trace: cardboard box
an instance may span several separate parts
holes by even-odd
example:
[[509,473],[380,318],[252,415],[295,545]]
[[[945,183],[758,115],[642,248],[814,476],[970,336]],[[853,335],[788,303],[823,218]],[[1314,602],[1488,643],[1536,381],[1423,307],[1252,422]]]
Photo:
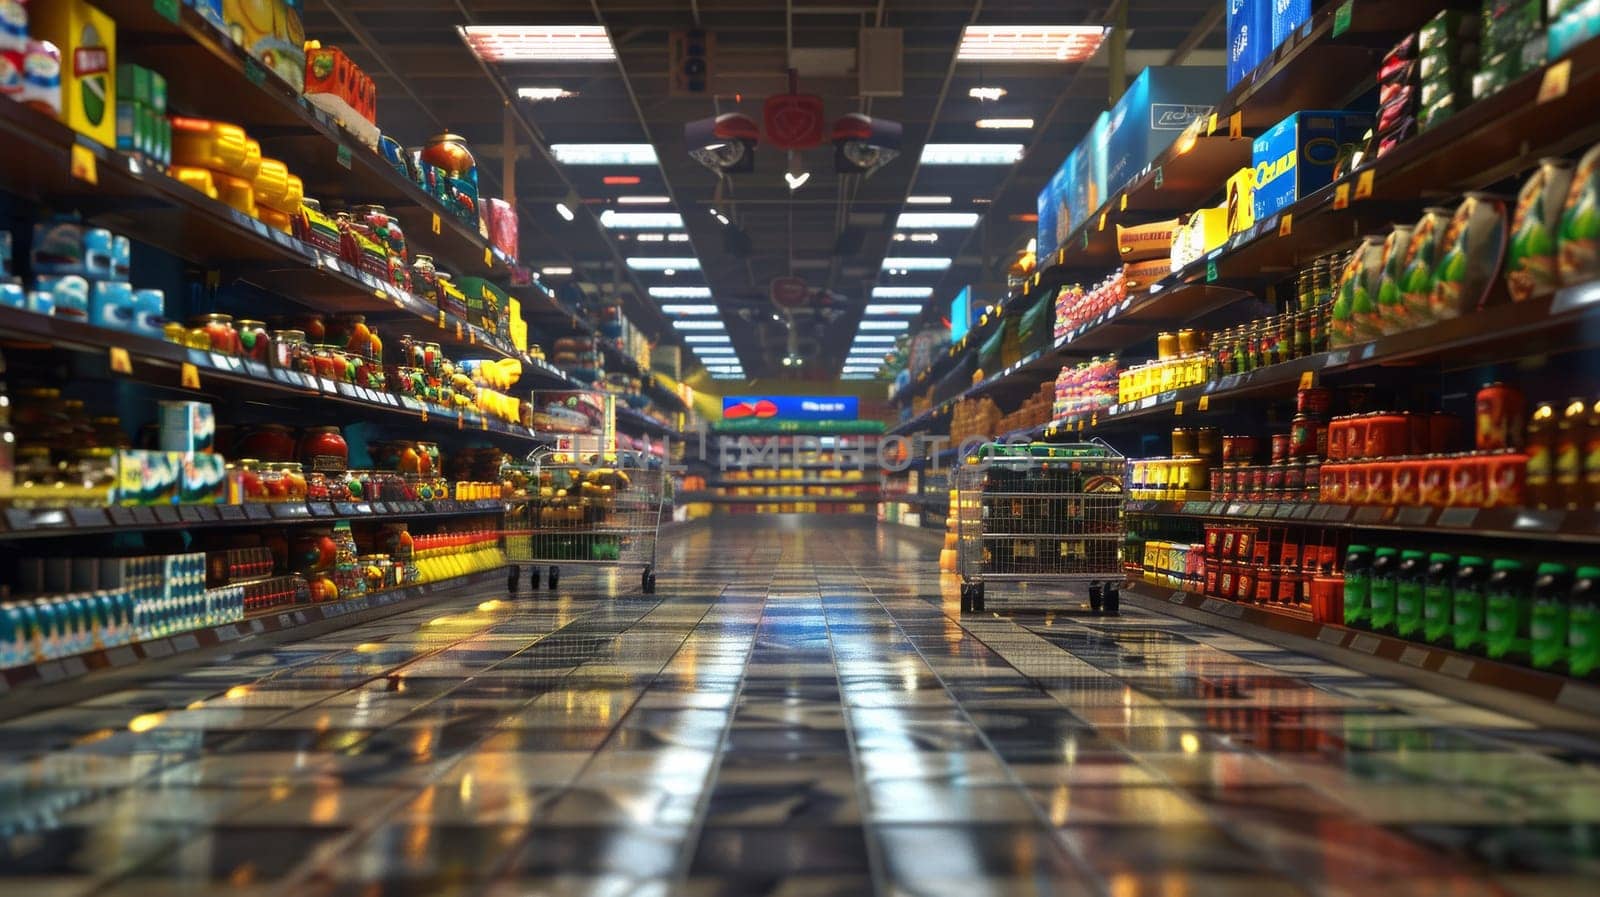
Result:
[[1225,196],[1226,223],[1229,235],[1246,231],[1254,225],[1255,219],[1254,211],[1255,169],[1251,167],[1238,170],[1227,180]]
[[1253,213],[1256,220],[1266,218],[1330,183],[1343,144],[1358,142],[1373,124],[1373,116],[1365,113],[1340,111],[1302,111],[1290,115],[1252,142],[1255,174]]
[[1310,19],[1312,0],[1269,0],[1271,7],[1270,13],[1271,27],[1271,46],[1267,49],[1269,53],[1290,38],[1299,27]]
[[116,24],[108,15],[81,0],[55,0],[55,2],[30,4],[30,32],[34,38],[53,42],[61,52],[62,118],[70,127],[109,148],[115,148],[117,137],[117,82]]
[[1270,0],[1227,0],[1227,45],[1228,57],[1226,86],[1230,90],[1265,61],[1271,53],[1271,15]]
[[1135,79],[1110,113],[1107,122],[1106,182],[1109,192],[1116,192],[1160,154],[1194,121],[1209,115],[1225,92],[1226,67],[1183,66],[1179,67],[1148,67]]
[[1110,117],[1109,112],[1103,112],[1070,157],[1070,165],[1067,169],[1067,192],[1066,201],[1073,229],[1078,228],[1094,216],[1106,200],[1108,190],[1106,164],[1106,146]]
[[208,453],[212,451],[215,437],[215,420],[212,407],[209,403],[188,401],[161,401],[160,406],[159,445],[161,451],[184,453]]
[[1043,260],[1048,258],[1058,249],[1057,224],[1058,208],[1053,189],[1054,180],[1052,176],[1045,184],[1038,194],[1036,200],[1037,223],[1036,228],[1036,256],[1040,261],[1039,268],[1047,267]]

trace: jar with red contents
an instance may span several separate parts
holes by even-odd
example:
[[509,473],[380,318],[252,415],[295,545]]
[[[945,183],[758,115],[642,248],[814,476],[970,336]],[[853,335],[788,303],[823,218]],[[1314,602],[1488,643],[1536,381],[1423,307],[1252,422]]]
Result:
[[1264,483],[1261,500],[1274,502],[1283,500],[1287,463],[1274,463],[1265,468]]
[[236,469],[239,482],[240,501],[249,503],[264,502],[268,500],[267,492],[262,469],[262,462],[253,458],[243,458],[238,461]]
[[1293,419],[1289,436],[1289,455],[1294,458],[1319,457],[1327,453],[1327,435],[1324,423],[1309,414],[1299,414]]
[[272,331],[273,362],[278,368],[301,373],[314,373],[311,351],[305,332],[293,329]]
[[317,344],[312,347],[312,358],[313,372],[317,377],[336,382],[342,378],[343,361],[336,354],[338,350],[333,346],[325,344]]
[[257,320],[241,319],[235,325],[240,352],[244,358],[265,364],[273,359],[272,343],[265,323]]
[[307,500],[311,502],[327,502],[335,500],[333,496],[327,476],[321,471],[312,471],[306,475]]
[[1292,460],[1285,465],[1282,489],[1283,500],[1294,502],[1303,501],[1305,497],[1306,469],[1305,462],[1300,460]]
[[309,485],[301,464],[296,462],[281,462],[273,466],[278,476],[276,489],[281,501],[305,503],[308,499]]
[[1271,438],[1270,461],[1274,464],[1282,463],[1291,456],[1291,434],[1285,433],[1283,434],[1274,434]]
[[300,440],[298,454],[306,469],[328,473],[339,473],[348,468],[348,446],[338,426],[308,428]]
[[232,355],[238,355],[240,351],[239,339],[231,315],[214,313],[195,317],[190,320],[190,330],[192,335],[203,335],[211,351]]
[[234,446],[235,453],[241,456],[267,462],[280,462],[293,460],[296,456],[296,440],[290,427],[278,424],[260,424],[251,428]]

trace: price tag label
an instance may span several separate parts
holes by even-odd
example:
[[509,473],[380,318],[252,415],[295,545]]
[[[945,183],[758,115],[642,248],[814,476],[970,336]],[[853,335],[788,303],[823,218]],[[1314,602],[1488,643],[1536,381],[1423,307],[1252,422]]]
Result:
[[1156,166],[1154,174],[1154,185],[1155,189],[1160,190],[1164,185],[1164,168],[1161,166]]
[[1214,282],[1218,279],[1219,275],[1215,260],[1208,260],[1206,270],[1206,282],[1210,283]]
[[1552,65],[1545,71],[1537,98],[1537,103],[1541,104],[1562,98],[1567,94],[1571,70],[1571,59],[1564,59]]
[[438,313],[437,322],[437,326],[441,329],[446,329],[446,313],[441,309]]
[[464,429],[464,415],[459,412],[456,416],[457,429],[460,431]]
[[177,26],[180,22],[180,0],[153,0],[153,9],[160,17]]
[[1201,412],[1209,411],[1209,393],[1200,397],[1197,404],[1197,410]]
[[441,233],[441,220],[440,216],[437,212],[433,212],[431,218],[431,229],[433,234],[438,235]]
[[181,364],[180,375],[180,383],[185,388],[197,390],[200,389],[200,381],[198,369],[193,363],[185,362]]
[[1342,183],[1336,186],[1332,207],[1336,210],[1342,210],[1348,208],[1350,200],[1350,185],[1347,183]]
[[480,417],[479,420],[481,430],[486,431],[490,430],[488,419],[487,417]]
[[1280,237],[1285,237],[1292,234],[1292,214],[1286,213],[1281,216],[1279,224],[1278,233]]
[[1120,196],[1119,207],[1119,211],[1126,211],[1128,204],[1128,198],[1126,192]]
[[458,342],[463,338],[463,324],[458,320],[455,324],[455,337]]
[[1352,24],[1354,0],[1347,0],[1337,9],[1332,30],[1332,36],[1336,38],[1347,32]]
[[1372,195],[1375,172],[1371,169],[1362,172],[1358,177],[1354,193],[1354,198],[1358,200],[1369,199]]
[[131,359],[127,350],[121,347],[111,347],[109,351],[109,365],[112,372],[131,375],[132,371]]
[[1104,231],[1107,223],[1108,211],[1102,211],[1100,215],[1098,228],[1100,231]]
[[1214,134],[1216,130],[1218,121],[1217,113],[1213,112],[1208,116],[1206,128],[1206,135],[1210,136]]
[[348,171],[352,168],[352,156],[351,151],[348,147],[341,144],[336,148],[336,160],[339,165]]
[[1302,372],[1299,382],[1299,389],[1304,390],[1314,387],[1315,372],[1309,370]]
[[264,83],[265,77],[265,71],[257,60],[252,57],[247,57],[244,62],[244,73],[246,78],[249,83],[257,87],[261,87]]
[[486,267],[493,267],[493,259],[492,248],[486,247],[484,251],[484,263]]
[[1183,416],[1184,410],[1184,402],[1181,400],[1175,402],[1174,407],[1174,416]]
[[1229,138],[1233,140],[1243,139],[1242,110],[1236,110],[1229,116]]
[[97,158],[91,149],[81,144],[75,143],[71,146],[70,165],[71,176],[92,185],[98,185]]
[[428,409],[424,406],[419,409],[420,421],[425,424],[429,421]]

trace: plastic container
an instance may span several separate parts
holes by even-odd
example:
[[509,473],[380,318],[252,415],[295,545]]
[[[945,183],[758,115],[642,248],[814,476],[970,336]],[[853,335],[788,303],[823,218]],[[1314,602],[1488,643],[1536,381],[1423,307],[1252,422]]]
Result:
[[1358,628],[1366,628],[1370,621],[1370,608],[1374,551],[1365,545],[1352,544],[1348,547],[1344,565],[1343,584],[1343,625]]
[[1425,592],[1430,580],[1430,561],[1426,551],[1406,550],[1402,552],[1397,581],[1394,626],[1394,632],[1402,638],[1414,639],[1419,636],[1423,628]]
[[1527,568],[1520,562],[1512,560],[1496,560],[1486,589],[1483,644],[1484,654],[1497,659],[1525,656],[1527,651],[1527,635],[1531,613],[1530,579]]
[[1383,631],[1392,630],[1394,623],[1400,556],[1399,550],[1391,548],[1378,548],[1374,553],[1372,568],[1370,576],[1368,619],[1366,628]]
[[1456,572],[1456,559],[1450,554],[1437,552],[1430,555],[1424,583],[1422,601],[1422,626],[1420,637],[1425,641],[1436,644],[1442,643],[1449,634],[1453,608],[1453,583]]
[[1532,605],[1530,613],[1528,650],[1531,664],[1539,669],[1556,669],[1565,662],[1568,650],[1568,636],[1570,617],[1570,600],[1574,579],[1571,569],[1553,562],[1539,565],[1533,587]]
[[1462,556],[1458,562],[1453,584],[1450,644],[1456,651],[1477,652],[1482,650],[1484,637],[1487,593],[1492,568],[1484,558],[1473,556]]
[[1585,566],[1578,569],[1569,598],[1569,610],[1567,648],[1567,673],[1577,677],[1591,677],[1600,671],[1600,567]]

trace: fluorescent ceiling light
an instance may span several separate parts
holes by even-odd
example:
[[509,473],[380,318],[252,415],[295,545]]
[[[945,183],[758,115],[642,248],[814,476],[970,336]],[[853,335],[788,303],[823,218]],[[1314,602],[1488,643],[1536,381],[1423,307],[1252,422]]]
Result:
[[979,61],[993,63],[1020,62],[1082,62],[1095,54],[1109,30],[1103,26],[1083,25],[1033,26],[1001,25],[997,26],[969,25],[964,30],[957,54],[958,61]]
[[608,209],[602,212],[600,219],[602,225],[608,228],[616,229],[683,228],[682,215],[676,212],[620,212]]
[[876,372],[879,366],[856,365],[847,364],[842,367],[842,371],[846,373],[861,373]]
[[912,242],[927,243],[937,242],[940,239],[937,233],[927,232],[929,233],[912,233],[909,238]]
[[922,311],[923,306],[915,304],[868,304],[863,312],[868,315],[894,315],[898,314],[907,315],[916,315]]
[[670,197],[663,196],[643,195],[630,195],[628,196],[620,196],[615,199],[617,203],[625,205],[636,205],[667,204],[671,203]]
[[725,334],[713,335],[692,334],[683,338],[686,343],[693,344],[731,344],[731,338]]
[[677,330],[714,331],[721,331],[725,328],[723,322],[719,320],[675,320],[671,323]]
[[850,381],[858,381],[881,380],[880,376],[876,373],[849,372],[841,375],[840,379]]
[[977,86],[969,89],[968,96],[981,101],[997,101],[1007,95],[1008,91],[1005,88],[996,86]]
[[1010,165],[1021,159],[1024,152],[1024,145],[1015,143],[974,144],[970,143],[931,143],[924,146],[920,162],[925,165]]
[[568,276],[573,273],[573,269],[569,266],[547,266],[542,268],[540,273],[545,276]]
[[699,270],[700,266],[698,259],[693,257],[630,257],[624,260],[630,269],[641,271],[663,271],[680,269],[687,270]]
[[683,299],[710,298],[712,294],[711,288],[704,286],[653,286],[648,288],[648,292],[651,297],[658,298]]
[[949,205],[952,201],[952,197],[943,195],[913,195],[907,197],[906,204],[917,205]]
[[873,298],[892,299],[906,299],[927,298],[931,297],[934,291],[933,287],[913,286],[874,286],[871,293]]
[[665,235],[660,233],[640,233],[634,238],[639,242],[665,242]]
[[975,121],[976,127],[982,129],[1005,130],[1023,130],[1032,129],[1035,123],[1033,118],[986,118]]
[[743,371],[742,366],[736,365],[708,365],[707,370],[717,373],[738,374],[742,375]]
[[633,144],[573,144],[557,143],[550,147],[558,162],[568,165],[654,165],[658,162],[654,147],[649,143]]
[[854,340],[853,349],[860,348],[864,345],[869,344],[880,343],[891,344],[897,341],[898,337],[891,334],[858,333]]
[[556,202],[555,208],[559,215],[566,221],[573,221],[575,216],[573,211],[563,202]]
[[719,310],[717,305],[712,304],[666,304],[661,306],[661,311],[668,315],[710,315],[717,314]]
[[578,96],[578,92],[555,86],[530,86],[517,89],[517,96],[521,99],[537,102],[569,98]]
[[727,373],[720,373],[714,372],[710,375],[712,380],[743,380],[748,379],[741,373],[737,374]]
[[730,346],[694,346],[690,348],[698,356],[720,356],[737,355],[736,350]]
[[901,269],[909,271],[940,271],[948,269],[952,263],[952,259],[947,257],[885,257],[882,265],[886,269]]
[[909,323],[903,320],[863,320],[859,326],[862,331],[902,331],[908,329]]
[[679,232],[680,233],[671,233],[667,235],[668,242],[689,242],[690,238],[688,234]]
[[980,221],[980,214],[971,212],[903,212],[898,216],[896,227],[902,229],[929,228],[972,228]]
[[612,61],[616,58],[615,50],[605,28],[598,25],[570,25],[566,26],[460,26],[458,31],[473,53],[486,62],[550,61],[555,62],[587,61],[591,62]]

